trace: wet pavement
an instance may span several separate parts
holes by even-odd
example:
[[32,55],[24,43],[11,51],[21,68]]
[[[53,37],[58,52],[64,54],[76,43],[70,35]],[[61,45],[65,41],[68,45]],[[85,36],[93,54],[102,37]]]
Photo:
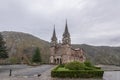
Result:
[[[104,74],[103,79],[68,79],[70,78],[65,79],[51,78],[50,72],[51,70],[54,66],[55,65],[43,65],[35,67],[28,66],[24,65],[14,65],[10,66],[3,66],[1,67],[0,65],[0,80],[120,80],[120,67],[112,66],[102,66],[102,70],[103,69],[105,70]],[[10,76],[9,78],[9,69],[13,68],[11,69],[13,69],[12,74],[11,78]],[[38,74],[41,74],[39,77]],[[3,69],[8,69],[6,70]]]

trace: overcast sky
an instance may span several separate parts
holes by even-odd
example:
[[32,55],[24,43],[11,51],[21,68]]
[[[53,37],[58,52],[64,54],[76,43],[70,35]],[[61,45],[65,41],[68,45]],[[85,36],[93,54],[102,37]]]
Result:
[[52,35],[53,27],[54,23],[56,27],[56,33],[59,41],[60,40],[61,40],[63,32],[64,32],[66,18],[68,22],[69,31],[71,35],[71,39],[73,44],[87,44],[99,46],[101,45],[120,46],[120,0],[0,0],[0,31],[17,31],[21,32],[30,33],[31,34],[47,41],[50,41]]

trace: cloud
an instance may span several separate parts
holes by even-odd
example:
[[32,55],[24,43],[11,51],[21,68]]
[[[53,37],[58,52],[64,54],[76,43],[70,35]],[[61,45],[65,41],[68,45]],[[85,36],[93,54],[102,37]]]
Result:
[[119,6],[120,2],[119,0],[1,0],[0,3],[0,25],[1,31],[15,31],[26,32],[34,35],[42,39],[48,40],[49,42],[52,34],[53,27],[54,23],[56,26],[56,30],[58,38],[61,40],[65,25],[65,21],[67,18],[68,22],[69,30],[71,34],[72,43],[78,44],[83,43],[95,45],[105,45],[120,46],[119,39],[120,39],[119,35],[120,35],[119,29],[120,30],[120,5]]

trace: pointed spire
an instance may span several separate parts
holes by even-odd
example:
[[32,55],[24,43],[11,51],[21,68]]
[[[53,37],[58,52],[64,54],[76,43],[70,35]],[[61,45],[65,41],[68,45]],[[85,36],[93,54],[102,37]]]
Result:
[[63,39],[62,40],[63,44],[71,44],[70,34],[68,30],[67,20],[66,19],[65,30],[63,34]]
[[69,34],[68,30],[67,21],[66,19],[65,31],[66,34]]
[[53,35],[51,39],[53,41],[57,41],[56,33],[55,28],[55,24],[54,26]]
[[65,30],[63,36],[65,37],[70,36],[68,29],[67,20],[66,21]]

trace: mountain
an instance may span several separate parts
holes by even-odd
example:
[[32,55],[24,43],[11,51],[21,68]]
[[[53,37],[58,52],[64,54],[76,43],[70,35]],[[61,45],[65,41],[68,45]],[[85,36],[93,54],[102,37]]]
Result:
[[120,65],[120,47],[116,47],[102,46],[92,46],[84,44],[79,45],[77,44],[73,44],[74,49],[75,48],[78,47],[79,48],[83,48],[86,54],[87,58],[93,62],[93,63],[97,64],[101,64],[116,65]]
[[43,62],[48,62],[49,58],[49,42],[45,41],[34,36],[26,33],[18,32],[9,31],[5,31],[3,32],[2,33],[3,37],[6,42],[7,47],[10,58],[13,62],[17,62],[17,63],[21,62],[21,61],[24,57],[25,61],[29,56],[29,60],[26,61],[29,61],[30,60],[30,56],[31,58],[36,48],[37,47],[41,48],[40,49]]
[[[50,50],[49,52],[50,43],[44,40],[38,38],[32,35],[26,33],[18,32],[5,31],[3,32],[2,33],[2,34],[6,43],[8,49],[9,57],[10,55],[10,60],[14,62],[20,62],[22,61],[22,57],[28,62],[31,58],[33,54],[36,47],[39,47],[40,49],[43,62],[47,62],[48,64],[49,60]],[[85,52],[87,59],[91,60],[93,63],[98,64],[105,64],[116,65],[120,65],[120,47],[116,47],[102,46],[94,46],[83,44],[73,44],[72,47],[75,48],[83,48]]]

